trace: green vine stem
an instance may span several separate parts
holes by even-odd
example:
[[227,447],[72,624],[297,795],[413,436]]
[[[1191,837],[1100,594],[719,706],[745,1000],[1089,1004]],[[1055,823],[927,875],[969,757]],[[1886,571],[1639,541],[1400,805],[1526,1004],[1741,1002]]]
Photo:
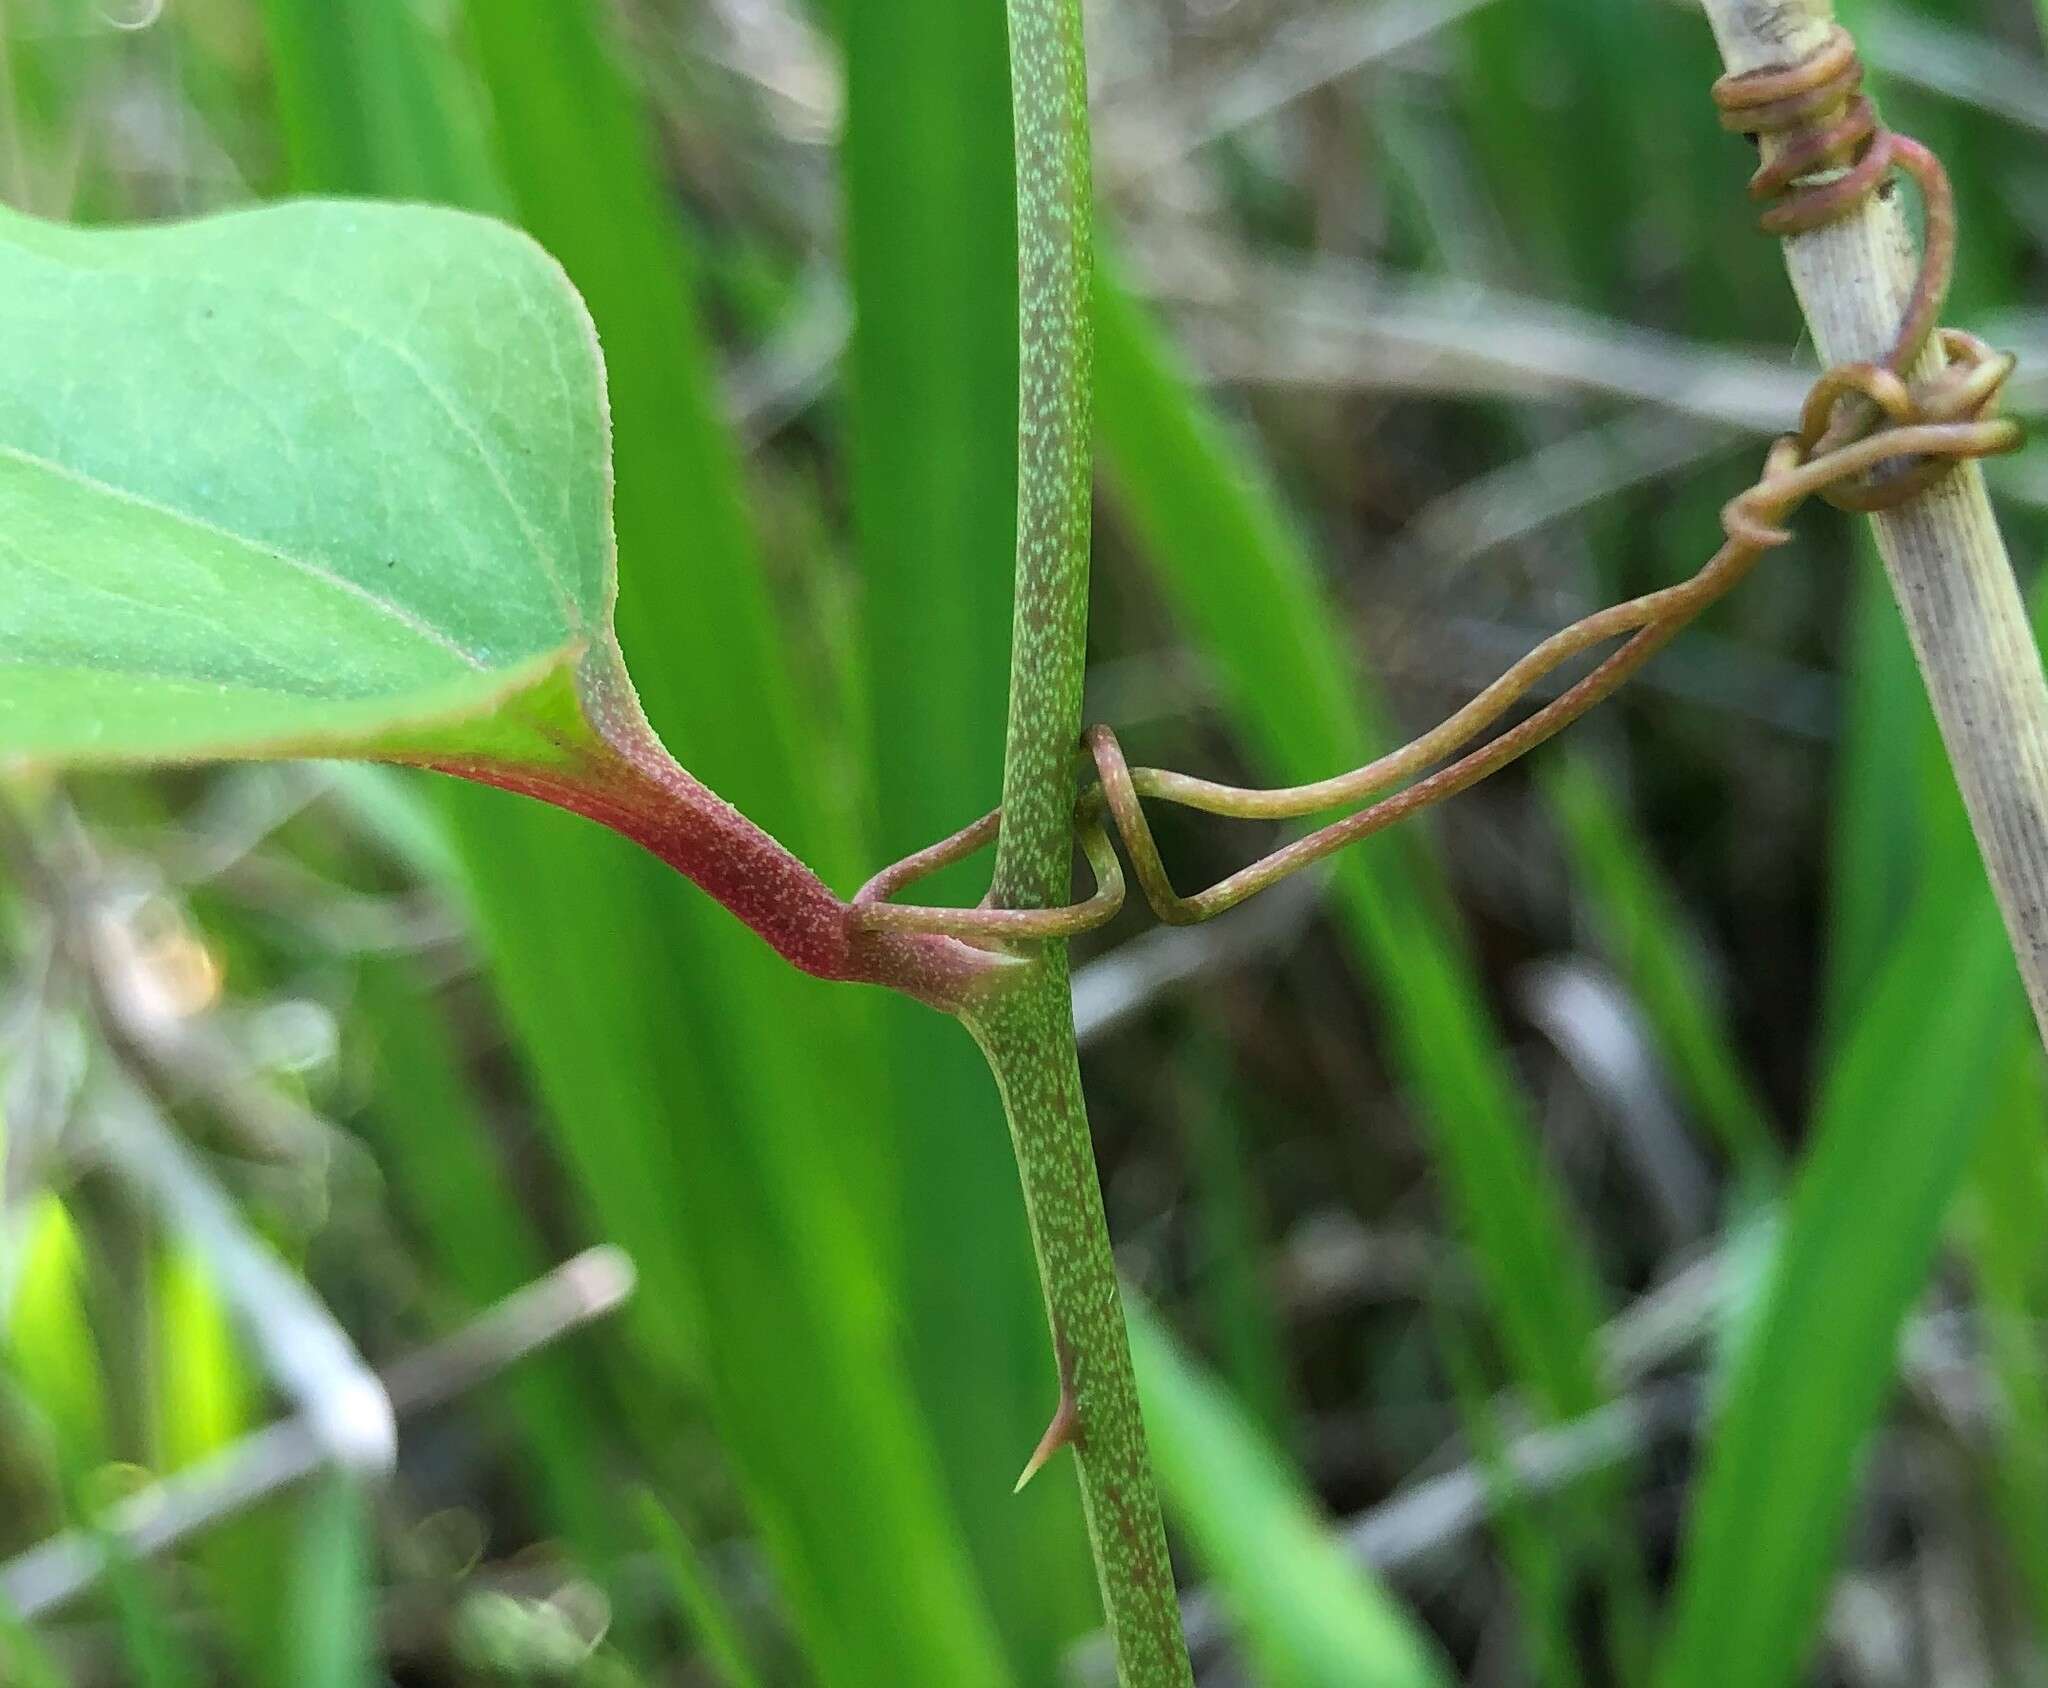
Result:
[[1085,657],[1092,478],[1091,182],[1080,0],[1007,0],[1017,172],[1020,325],[1019,505],[1012,666],[1001,824],[990,901],[999,908],[1045,908],[1064,903],[1069,885],[1075,796],[1074,753],[1080,730]]
[[1190,1688],[1192,1677],[1150,1463],[1079,1075],[1065,946],[1053,940],[1028,986],[1006,991],[965,1017],[997,1078],[1013,1138],[1059,1371],[1059,1406],[1025,1476],[1063,1446],[1073,1450],[1107,1624],[1123,1688]]
[[[1010,709],[997,859],[989,901],[998,908],[1049,909],[1065,904],[1069,891],[1087,613],[1091,471],[1090,187],[1085,72],[1079,0],[1007,0],[1016,141],[1020,279],[1020,497]],[[1074,1451],[1105,1612],[1124,1688],[1190,1688],[1192,1677],[1148,1454],[1080,1080],[1064,943],[1048,939],[1025,977],[962,1015],[991,1063],[1009,1120],[1059,1368],[1059,1409],[1026,1474],[1064,1445]]]

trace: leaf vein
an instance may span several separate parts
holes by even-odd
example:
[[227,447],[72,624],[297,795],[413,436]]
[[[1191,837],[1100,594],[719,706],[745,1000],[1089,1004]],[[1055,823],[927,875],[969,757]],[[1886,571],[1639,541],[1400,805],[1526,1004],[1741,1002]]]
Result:
[[446,633],[395,601],[381,597],[359,583],[312,559],[295,556],[274,546],[223,527],[193,513],[164,504],[16,446],[0,443],[0,457],[75,483],[138,508],[145,509],[236,546],[264,556],[371,606],[480,673],[492,666]]

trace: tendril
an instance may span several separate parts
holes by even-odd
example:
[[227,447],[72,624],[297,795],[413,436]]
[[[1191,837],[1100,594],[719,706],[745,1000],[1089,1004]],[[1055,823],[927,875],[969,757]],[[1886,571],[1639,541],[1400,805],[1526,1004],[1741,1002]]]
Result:
[[[1863,72],[1850,36],[1839,27],[1802,63],[1719,78],[1712,90],[1726,128],[1775,142],[1748,185],[1765,232],[1782,237],[1807,232],[1851,214],[1898,169],[1915,180],[1926,212],[1922,258],[1893,343],[1881,361],[1839,363],[1818,376],[1804,401],[1796,431],[1773,442],[1758,480],[1722,508],[1723,543],[1690,579],[1600,610],[1551,635],[1440,725],[1351,772],[1305,785],[1259,790],[1128,763],[1113,729],[1097,724],[1083,733],[1082,752],[1095,780],[1078,798],[1074,825],[1096,883],[1086,901],[1051,909],[925,907],[891,900],[909,886],[987,846],[999,833],[1001,810],[879,872],[852,899],[860,926],[995,941],[1070,937],[1103,925],[1123,906],[1125,878],[1107,829],[1115,828],[1144,898],[1162,922],[1190,925],[1222,913],[1280,879],[1469,787],[1543,743],[1615,691],[1692,620],[1742,580],[1766,552],[1791,540],[1784,523],[1811,496],[1858,513],[1890,509],[1921,493],[1962,461],[2015,450],[2022,441],[2018,424],[1997,415],[1998,397],[2015,361],[1962,331],[1936,328],[1951,278],[1957,233],[1953,194],[1943,167],[1928,148],[1885,127],[1861,86]],[[1294,819],[1366,803],[1191,896],[1176,892],[1152,835],[1147,799],[1234,819]],[[1545,675],[1613,640],[1623,641],[1564,693],[1473,748]],[[1912,374],[1931,345],[1938,353],[1931,373]]]

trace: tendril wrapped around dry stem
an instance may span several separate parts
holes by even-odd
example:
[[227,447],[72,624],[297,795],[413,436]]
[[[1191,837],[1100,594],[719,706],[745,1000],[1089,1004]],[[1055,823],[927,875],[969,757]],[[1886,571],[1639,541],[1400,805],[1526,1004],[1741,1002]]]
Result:
[[[1439,726],[1354,771],[1310,784],[1274,789],[1243,788],[1166,770],[1129,765],[1111,727],[1087,728],[1082,745],[1096,777],[1076,803],[1076,832],[1097,881],[1086,901],[1054,909],[925,907],[890,900],[913,883],[984,848],[999,833],[1001,810],[881,871],[853,899],[855,918],[866,927],[998,941],[1071,937],[1106,923],[1123,905],[1125,878],[1105,826],[1115,827],[1148,905],[1167,924],[1192,924],[1220,914],[1285,876],[1467,788],[1544,742],[1615,691],[1686,625],[1744,578],[1767,551],[1790,541],[1784,522],[1811,496],[1859,513],[1891,508],[1918,495],[1961,461],[2018,449],[2021,429],[1995,412],[2014,360],[1961,331],[1936,328],[1951,278],[1956,241],[1955,203],[1945,170],[1927,147],[1887,129],[1860,88],[1863,71],[1848,33],[1837,27],[1819,50],[1798,65],[1720,78],[1712,91],[1726,127],[1776,142],[1748,186],[1752,196],[1771,202],[1759,220],[1766,233],[1794,235],[1850,214],[1898,168],[1913,178],[1923,197],[1926,227],[1920,267],[1891,348],[1881,361],[1838,364],[1818,376],[1802,407],[1797,430],[1772,443],[1758,481],[1722,508],[1723,543],[1695,576],[1597,612],[1547,638]],[[1299,838],[1192,896],[1177,894],[1160,856],[1144,805],[1147,798],[1239,819],[1289,819],[1357,804],[1396,785],[1403,788]],[[1468,749],[1540,680],[1568,661],[1617,638],[1624,641],[1563,694],[1477,747]],[[1942,355],[1932,374],[1911,378],[1931,341]]]

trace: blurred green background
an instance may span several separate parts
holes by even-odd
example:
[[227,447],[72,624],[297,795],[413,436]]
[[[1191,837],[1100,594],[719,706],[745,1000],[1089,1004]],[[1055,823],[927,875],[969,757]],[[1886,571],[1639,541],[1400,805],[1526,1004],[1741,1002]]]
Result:
[[[1471,796],[1210,927],[1166,934],[1132,911],[1078,956],[1077,1001],[1098,1149],[1204,1683],[2011,1685],[2048,1680],[2048,1161],[2041,1059],[1881,571],[1856,524],[1823,513],[1601,715]],[[431,778],[315,764],[10,787],[0,891],[0,1557],[239,1445],[292,1405],[267,1358],[313,1327],[454,1397],[406,1419],[395,1481],[315,1480],[146,1559],[120,1552],[85,1596],[0,1629],[4,1683],[1041,1685],[1103,1681],[1093,1581],[1068,1468],[1009,1493],[1056,1395],[1013,1166],[993,1088],[958,1028],[911,1004],[797,978],[693,889],[584,822]],[[682,761],[849,890],[876,866],[979,815],[998,791],[1016,490],[1014,179],[1002,7],[973,0],[0,0],[0,197],[87,223],[180,217],[300,191],[439,200],[519,220],[568,266],[604,338],[617,439],[622,638],[652,719]],[[1751,152],[1715,123],[1704,20],[1665,0],[1090,0],[1103,266],[1098,302],[1100,485],[1090,707],[1143,761],[1254,781],[1322,776],[1435,721],[1555,625],[1693,571],[1812,373],[1788,287],[1741,194]],[[1957,179],[1965,239],[1950,319],[2022,352],[2047,350],[2048,67],[2023,0],[1847,6],[1891,121],[1937,146]],[[640,1274],[626,1310],[472,1386],[440,1341],[581,1247],[620,1245]],[[165,1155],[232,1199],[228,1223],[294,1269],[275,1305],[224,1279],[219,1234],[164,1199]],[[1256,854],[1244,831],[1176,811],[1159,824],[1183,887]],[[2004,529],[2031,590],[2048,480],[2029,456],[1993,470]]]

